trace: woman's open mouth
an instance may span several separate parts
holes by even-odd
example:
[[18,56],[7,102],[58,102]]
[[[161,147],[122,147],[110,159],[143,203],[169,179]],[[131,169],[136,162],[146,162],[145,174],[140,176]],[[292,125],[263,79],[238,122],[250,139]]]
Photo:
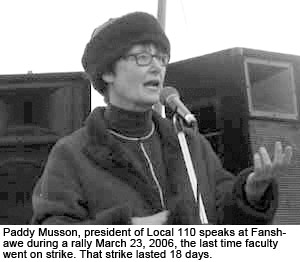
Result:
[[157,90],[160,89],[160,81],[156,80],[151,80],[144,83],[145,88],[146,87],[153,90]]

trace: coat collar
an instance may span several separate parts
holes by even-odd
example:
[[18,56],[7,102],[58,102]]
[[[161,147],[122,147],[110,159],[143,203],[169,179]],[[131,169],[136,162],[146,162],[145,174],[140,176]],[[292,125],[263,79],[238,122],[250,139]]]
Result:
[[[93,111],[88,118],[86,124],[88,135],[88,143],[85,149],[86,150],[93,153],[96,158],[98,158],[94,160],[102,160],[103,158],[99,158],[100,155],[105,154],[118,154],[120,149],[119,144],[115,138],[107,131],[108,127],[106,122],[104,118],[105,107],[96,107]],[[164,142],[164,145],[171,148],[175,151],[180,150],[178,142],[176,135],[171,126],[168,120],[163,119],[153,110],[153,120],[161,137]],[[126,156],[119,158],[123,161],[125,160]],[[105,148],[107,150],[102,150]]]
[[[85,153],[98,165],[103,169],[110,170],[113,175],[118,176],[122,179],[126,179],[126,181],[135,185],[140,184],[141,194],[143,195],[144,186],[143,181],[139,181],[143,174],[143,170],[139,162],[132,158],[130,153],[126,152],[126,148],[122,147],[117,139],[107,131],[107,125],[104,118],[104,107],[97,107],[90,115],[87,120],[86,124],[88,135],[88,141],[87,145],[84,149]],[[167,206],[171,209],[176,209],[180,205],[180,217],[183,217],[184,224],[196,224],[199,222],[191,219],[197,217],[197,209],[194,204],[192,191],[185,166],[177,136],[173,129],[172,125],[170,121],[162,118],[154,111],[152,117],[158,133],[161,139],[164,161],[166,168],[167,181],[169,188],[168,187]],[[128,174],[124,174],[124,170],[128,170]],[[152,193],[157,195],[157,191]]]

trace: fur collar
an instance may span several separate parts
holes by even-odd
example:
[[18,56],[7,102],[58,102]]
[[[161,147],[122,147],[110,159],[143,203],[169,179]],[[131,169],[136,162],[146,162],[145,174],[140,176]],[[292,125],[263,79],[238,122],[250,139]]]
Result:
[[[93,160],[96,164],[109,171],[114,175],[122,179],[140,189],[140,193],[143,195],[149,190],[141,179],[143,170],[136,159],[132,158],[132,154],[126,152],[126,148],[120,146],[119,141],[107,131],[107,126],[104,119],[104,112],[105,108],[97,107],[90,115],[86,123],[88,134],[88,142],[84,150],[88,157]],[[153,121],[157,129],[157,131],[161,139],[164,162],[166,166],[167,181],[169,186],[168,190],[167,207],[174,209],[178,207],[178,203],[181,202],[180,207],[181,212],[184,219],[181,219],[181,223],[190,224],[191,217],[196,217],[197,209],[194,204],[193,196],[186,169],[177,137],[169,120],[162,118],[153,110]],[[150,196],[157,196],[157,192],[147,192],[147,199],[152,200]],[[195,219],[191,224],[196,224]],[[151,206],[151,200],[147,203]],[[125,172],[127,169],[127,175]]]

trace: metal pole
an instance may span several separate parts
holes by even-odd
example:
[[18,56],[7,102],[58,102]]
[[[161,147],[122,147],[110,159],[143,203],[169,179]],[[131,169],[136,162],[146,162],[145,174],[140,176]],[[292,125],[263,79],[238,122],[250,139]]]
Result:
[[165,30],[166,13],[166,0],[158,0],[158,7],[157,14],[157,18],[162,28]]
[[[164,30],[165,30],[166,14],[166,0],[158,0],[157,18],[160,24],[163,29]],[[153,109],[158,112],[161,116],[165,118],[165,110],[164,106],[160,103],[158,103],[153,106]]]
[[179,119],[179,116],[176,114],[174,114],[173,119],[173,125],[178,137],[182,153],[183,154],[184,160],[187,170],[190,183],[194,197],[195,202],[198,206],[199,210],[199,217],[202,225],[203,224],[208,224],[208,221],[206,213],[205,208],[201,194],[201,192],[200,191],[198,196],[198,184],[196,175],[191,156],[185,135],[184,130],[184,125],[182,119]]

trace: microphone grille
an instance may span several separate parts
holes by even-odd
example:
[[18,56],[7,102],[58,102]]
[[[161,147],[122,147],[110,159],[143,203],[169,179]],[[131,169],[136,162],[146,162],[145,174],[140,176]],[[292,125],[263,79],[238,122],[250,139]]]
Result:
[[175,88],[170,86],[165,86],[167,87],[162,88],[162,91],[161,89],[159,100],[160,98],[160,102],[162,105],[166,105],[167,103],[168,98],[172,95],[172,96],[176,96],[180,97],[179,94],[179,93]]

